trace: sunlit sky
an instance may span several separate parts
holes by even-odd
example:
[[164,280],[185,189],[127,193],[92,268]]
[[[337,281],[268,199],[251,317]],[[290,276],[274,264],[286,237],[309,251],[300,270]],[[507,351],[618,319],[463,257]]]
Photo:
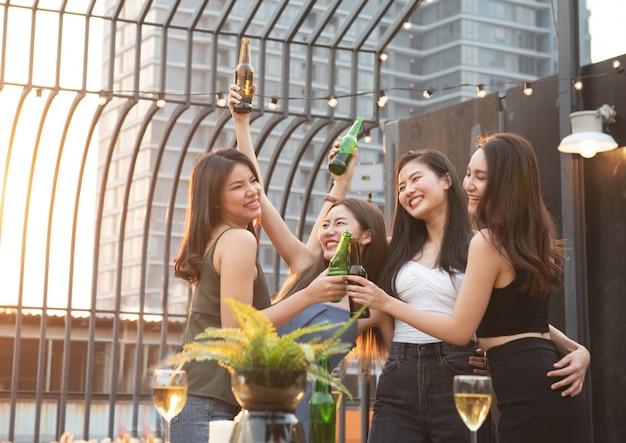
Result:
[[[591,58],[594,63],[626,53],[626,38],[623,34],[623,21],[626,17],[626,0],[587,0],[587,6],[591,13],[589,24],[591,36]],[[3,287],[0,293],[0,304],[16,302],[19,279],[3,277],[14,276],[20,269],[19,256],[21,252],[21,235],[13,236],[5,235],[0,241],[0,274]],[[26,247],[28,251],[41,250],[46,241],[46,229],[32,229],[39,219],[47,220],[50,192],[45,185],[50,179],[39,179],[43,184],[34,184],[32,199],[41,198],[41,204],[35,202],[29,215],[29,237]],[[52,256],[49,280],[49,306],[62,307],[67,304],[67,299],[58,301],[56,295],[66,297],[69,284],[67,270],[68,254]],[[72,304],[75,308],[89,306],[91,270],[89,263],[91,259],[91,251],[79,248],[74,278],[75,293]],[[29,252],[24,279],[24,295],[29,294],[35,298],[23,300],[26,305],[38,306],[41,302],[43,282],[32,278],[32,274],[42,274],[42,257]],[[14,193],[8,193],[4,207],[19,215],[13,218],[5,212],[3,233],[22,232],[25,197]],[[13,122],[13,107],[1,105],[10,93],[20,94],[16,87],[13,92],[6,86],[0,95],[0,144],[7,140],[10,127],[5,122]],[[88,226],[84,233],[79,229],[79,244],[88,245],[94,240],[91,232],[94,212],[93,204],[84,204],[81,209],[84,219],[80,220],[80,226]],[[24,63],[24,49],[7,48],[7,76],[18,65]],[[28,171],[32,150],[15,148],[11,165],[17,167],[22,161]],[[76,143],[68,139],[67,149],[77,149],[76,155],[65,156],[79,162],[85,135],[79,132]],[[34,131],[30,130],[27,135],[23,130],[16,138],[14,146],[32,146]],[[73,201],[57,201],[58,208],[56,217],[73,213]],[[23,113],[40,114],[43,101],[29,100]],[[85,102],[86,112],[78,112],[76,119],[94,114],[90,107],[97,106],[95,97],[89,97]],[[42,140],[60,138],[47,131],[59,131],[61,126],[47,125]],[[55,158],[45,159],[48,152],[42,145],[40,152],[41,162],[45,165],[54,164]],[[74,183],[64,183],[62,175],[58,187],[67,186],[69,195],[75,195]],[[69,238],[53,239],[52,250],[60,244],[69,244]],[[6,146],[0,146],[0,159],[6,159]],[[82,123],[75,121],[74,126],[88,128],[88,122]],[[100,61],[94,58],[96,72],[100,67]],[[11,62],[13,56],[22,59],[20,63]],[[72,221],[66,218],[56,222],[64,224]],[[75,68],[66,75],[80,74]],[[93,181],[86,189],[96,189]],[[95,173],[85,178],[94,181]],[[32,265],[35,271],[31,273],[27,270]],[[97,90],[99,85],[93,85],[90,89]],[[44,57],[47,53],[43,51],[38,57]],[[99,82],[95,75],[90,79]],[[0,173],[5,170],[2,163]],[[76,164],[65,166],[76,168]],[[61,197],[65,192],[57,192]],[[81,292],[75,288],[85,288]],[[32,139],[19,139],[28,136]],[[552,0],[556,6],[558,0]],[[71,52],[80,53],[79,49]]]
[[589,20],[589,24],[591,37],[591,54],[592,62],[595,63],[619,55],[626,54],[626,37],[623,32],[624,22],[626,18],[626,0],[587,0],[587,6],[591,13]]

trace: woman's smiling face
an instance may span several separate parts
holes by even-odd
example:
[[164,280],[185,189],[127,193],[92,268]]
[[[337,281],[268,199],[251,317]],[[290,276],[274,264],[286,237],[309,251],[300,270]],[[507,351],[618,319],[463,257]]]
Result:
[[320,229],[319,238],[325,260],[327,261],[331,259],[335,253],[343,231],[348,229],[351,233],[353,238],[357,238],[363,246],[371,241],[369,230],[364,231],[356,219],[354,215],[346,206],[339,203],[330,209],[325,218]]
[[478,206],[487,186],[488,180],[487,161],[483,149],[478,149],[471,158],[463,181],[463,186],[468,198],[468,211],[471,218],[475,217]]

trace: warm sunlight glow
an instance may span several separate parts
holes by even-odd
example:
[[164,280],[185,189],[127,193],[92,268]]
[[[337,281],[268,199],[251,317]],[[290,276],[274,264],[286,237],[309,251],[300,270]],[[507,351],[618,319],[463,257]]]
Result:
[[[28,93],[21,108],[19,104],[23,89],[9,83],[23,84],[28,77],[30,34],[30,10],[13,8],[7,23],[7,40],[4,84],[0,92],[0,192],[5,193],[4,210],[0,215],[0,266],[2,278],[0,306],[22,305],[26,308],[33,307],[66,308],[71,293],[71,308],[88,308],[91,303],[91,284],[96,186],[97,135],[93,137],[86,162],[86,168],[79,193],[78,172],[83,159],[87,134],[99,96],[89,93],[79,104],[69,126],[64,144],[63,133],[70,107],[76,96],[74,92],[60,92],[51,102],[49,110],[45,111],[51,91],[38,85],[55,85],[57,52],[61,51],[60,85],[67,88],[80,84],[82,76],[83,39],[69,38],[72,34],[83,35],[84,20],[70,14],[63,16],[64,35],[61,48],[56,49],[60,15],[46,12],[38,13],[35,41],[33,84],[39,86]],[[91,37],[89,89],[100,90],[100,77],[102,34],[101,24],[93,20],[90,35],[99,35],[97,39]],[[73,276],[70,271],[72,229],[77,195],[80,195],[76,225],[76,238]],[[41,314],[41,309],[24,309],[24,313]],[[47,311],[54,315],[65,315],[65,311]],[[47,249],[50,257],[46,265]]]

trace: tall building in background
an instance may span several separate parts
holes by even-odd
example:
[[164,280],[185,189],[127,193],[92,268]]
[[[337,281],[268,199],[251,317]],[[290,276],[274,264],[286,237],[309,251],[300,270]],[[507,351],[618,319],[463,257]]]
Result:
[[[551,0],[425,0],[387,48],[382,66],[381,86],[390,100],[380,111],[380,121],[402,118],[476,98],[478,85],[482,85],[486,93],[498,92],[557,72],[556,10]],[[140,154],[132,160],[132,147],[124,143],[125,139],[134,140],[149,104],[139,103],[130,111],[137,115],[136,121],[123,127],[111,160],[109,175],[125,173],[131,160],[135,162],[133,185],[129,191],[124,190],[124,177],[108,180],[98,270],[98,303],[100,308],[114,308],[116,284],[122,286],[122,311],[138,309],[140,286],[142,226],[145,220],[146,187],[155,157],[155,148],[163,138],[167,116],[157,113],[144,136]],[[191,121],[183,116],[170,136],[160,171],[152,209],[145,287],[145,310],[159,312],[163,274],[163,261],[150,259],[150,252],[165,249],[165,213],[175,172],[173,161],[168,162],[168,154],[177,152]],[[291,197],[285,207],[285,219],[294,230],[299,223],[299,211],[304,201],[309,200],[304,238],[308,235],[331,179],[317,183],[310,196],[303,185],[314,166],[313,155],[327,148],[320,133],[298,164],[298,172],[290,186]],[[195,54],[207,54],[194,61],[193,81],[201,83],[211,69],[218,70],[217,85],[204,85],[204,91],[227,91],[238,56],[239,42],[234,38],[220,45],[214,58],[210,60],[210,42],[194,38]],[[183,226],[187,181],[194,157],[207,149],[206,141],[220,122],[221,112],[207,115],[190,146],[177,195],[171,251],[176,254]],[[132,90],[133,59],[136,55],[136,23],[118,24],[115,59],[114,90]],[[305,61],[304,46],[292,45],[288,88],[301,94],[310,86],[313,96],[327,95],[328,58],[316,57],[311,84],[307,84],[297,61]],[[162,67],[157,56],[162,44],[163,33],[155,32],[142,34],[140,55],[142,59],[142,90],[155,90]],[[305,133],[296,131],[274,166],[268,196],[277,205],[285,189],[293,157]],[[180,47],[181,61],[174,55],[166,61],[168,89],[179,90],[187,78],[182,61],[186,36],[182,33],[169,32],[168,47]],[[258,71],[266,80],[266,94],[281,90],[283,76],[279,43],[270,41],[266,46],[267,62],[265,72]],[[271,290],[277,290],[287,271],[284,265],[277,266],[274,248],[263,237],[259,255]],[[121,102],[106,107],[100,134],[101,158],[100,175],[106,165],[104,159],[116,118],[126,105]],[[374,128],[371,142],[360,141],[359,160],[363,165],[381,165],[383,156],[382,135]],[[188,287],[171,276],[168,306],[171,312],[185,313],[188,299]],[[130,193],[123,253],[124,271],[120,281],[116,271],[119,255],[120,202],[125,191]],[[581,5],[581,64],[590,63],[588,11]],[[337,58],[337,89],[350,90],[350,75],[342,75],[342,67],[350,67],[351,58],[341,53]],[[359,84],[374,89],[373,78],[374,60],[359,60]],[[316,26],[315,16],[323,14],[328,2],[315,2],[311,13],[301,28],[313,32]],[[231,146],[235,134],[227,122],[212,146]],[[345,19],[356,1],[345,0],[331,20],[338,25]],[[236,29],[246,11],[231,11],[223,29]],[[261,150],[259,157],[262,173],[269,168],[273,151]],[[357,102],[358,115],[372,114],[370,101]],[[151,8],[151,13],[167,13],[169,2],[162,1]],[[381,206],[385,204],[382,190],[372,193],[372,201]],[[264,26],[269,17],[256,15],[251,26]],[[219,12],[206,12],[201,19],[208,22],[215,20]],[[365,6],[356,20],[363,19],[372,11]],[[377,31],[382,35],[389,24],[382,20]],[[332,39],[332,23],[321,36]],[[325,113],[323,101],[313,109]],[[300,8],[306,1],[289,1]],[[256,100],[257,106],[267,106],[262,100]],[[356,40],[357,36],[348,34],[344,38]],[[112,36],[105,29],[105,42]],[[272,144],[273,133],[265,144]],[[189,8],[190,20],[194,5]],[[104,70],[109,68],[105,59]]]

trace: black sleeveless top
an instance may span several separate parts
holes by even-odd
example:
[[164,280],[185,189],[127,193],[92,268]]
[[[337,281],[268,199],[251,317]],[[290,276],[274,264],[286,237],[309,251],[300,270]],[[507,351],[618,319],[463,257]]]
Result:
[[548,320],[550,299],[549,295],[543,298],[533,297],[519,291],[519,283],[516,279],[504,288],[493,288],[491,296],[485,313],[476,332],[477,337],[487,337],[506,336],[529,332],[536,332],[543,333],[549,331]]

